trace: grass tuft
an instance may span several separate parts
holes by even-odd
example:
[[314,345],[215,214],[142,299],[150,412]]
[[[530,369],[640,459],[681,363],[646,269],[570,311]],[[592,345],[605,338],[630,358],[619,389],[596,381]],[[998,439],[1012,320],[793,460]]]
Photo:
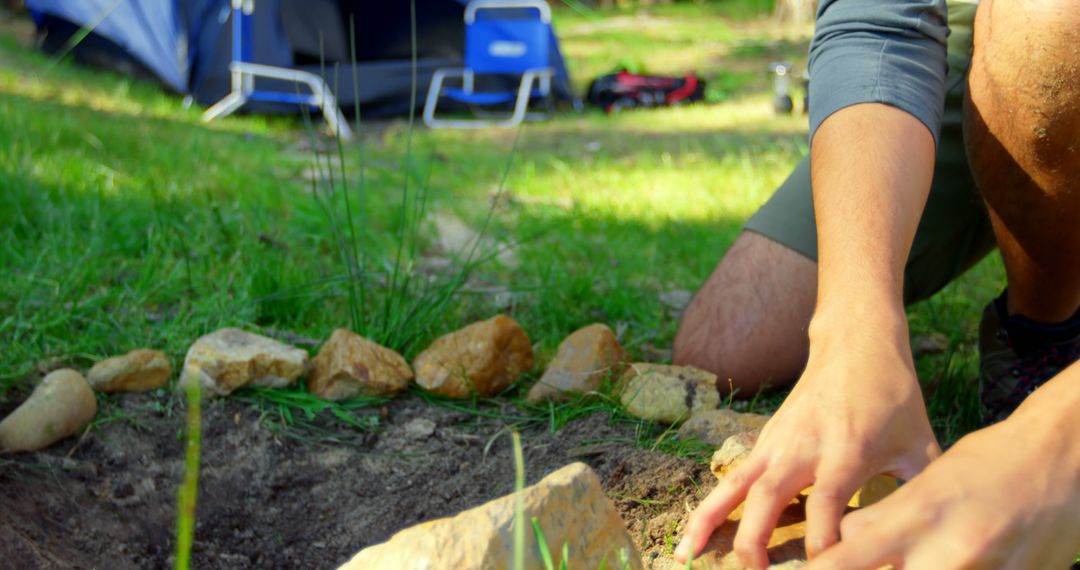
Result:
[[380,421],[378,413],[359,413],[388,402],[391,398],[359,396],[336,402],[323,399],[307,391],[301,384],[286,388],[246,387],[229,396],[234,400],[251,404],[259,411],[264,425],[275,434],[306,443],[355,445],[356,441],[350,434],[369,432],[378,428]]

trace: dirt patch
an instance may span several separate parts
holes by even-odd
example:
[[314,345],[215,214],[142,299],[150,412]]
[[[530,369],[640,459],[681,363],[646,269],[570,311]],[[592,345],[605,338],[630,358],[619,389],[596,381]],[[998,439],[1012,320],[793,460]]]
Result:
[[[369,413],[383,415],[380,428],[372,432],[345,432],[347,444],[323,445],[295,440],[267,428],[257,407],[227,398],[204,407],[203,455],[193,566],[200,568],[334,568],[364,546],[384,541],[396,531],[424,520],[450,515],[512,491],[513,466],[507,419],[481,417],[432,405],[417,396],[407,396]],[[163,568],[172,563],[176,487],[182,476],[182,405],[147,395],[122,396],[112,413],[124,418],[97,428],[79,441],[71,438],[43,452],[0,463],[0,568]],[[633,426],[611,422],[607,413],[598,413],[573,421],[554,434],[542,427],[522,432],[529,484],[569,462],[584,461],[597,471],[648,562],[670,548],[685,517],[685,502],[693,503],[714,484],[706,466],[634,445]],[[431,429],[416,429],[418,417],[433,421],[436,427]]]

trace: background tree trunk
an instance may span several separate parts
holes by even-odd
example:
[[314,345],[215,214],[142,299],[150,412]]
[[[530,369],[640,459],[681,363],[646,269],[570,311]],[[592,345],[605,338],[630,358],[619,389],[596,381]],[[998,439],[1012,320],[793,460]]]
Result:
[[817,0],[776,0],[774,12],[774,17],[777,21],[785,23],[792,23],[807,24],[813,22],[818,3]]

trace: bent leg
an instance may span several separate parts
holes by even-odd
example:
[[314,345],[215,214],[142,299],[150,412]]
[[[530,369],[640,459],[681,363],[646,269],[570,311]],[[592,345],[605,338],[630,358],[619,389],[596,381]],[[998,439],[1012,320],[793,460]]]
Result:
[[1015,0],[985,0],[979,8],[975,28],[975,47],[968,85],[968,99],[965,106],[965,138],[975,180],[988,207],[1009,278],[1009,310],[1039,322],[1054,323],[1068,319],[1080,309],[1080,87],[1080,1],[1046,0],[1035,2]]
[[807,327],[815,304],[817,263],[793,250],[757,233],[743,231],[688,307],[675,340],[673,358],[676,364],[687,364],[711,371],[718,375],[722,387],[733,386],[741,396],[753,396],[763,388],[783,386],[796,380],[805,365],[808,353]]

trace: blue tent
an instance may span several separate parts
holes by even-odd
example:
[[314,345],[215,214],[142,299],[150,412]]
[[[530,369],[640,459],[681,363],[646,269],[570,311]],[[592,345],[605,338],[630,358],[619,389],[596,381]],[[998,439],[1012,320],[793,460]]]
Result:
[[[229,92],[229,64],[231,60],[231,3],[227,0],[25,0],[36,22],[43,49],[53,52],[65,50],[82,28],[93,31],[71,51],[77,61],[154,79],[178,93],[189,94],[201,105],[211,105]],[[351,0],[258,0],[252,24],[251,52],[255,63],[301,69],[323,74],[346,111],[358,100],[365,115],[374,116],[408,112],[413,69],[410,7],[408,2]],[[423,93],[435,68],[461,66],[464,40],[463,16],[467,0],[416,0],[418,96],[416,106],[423,104]],[[557,72],[553,87],[556,97],[571,100],[570,82],[556,37],[552,38],[552,55]],[[254,103],[256,110],[271,111],[296,110],[273,103]],[[268,80],[260,88],[292,91],[293,86]],[[360,89],[354,92],[352,72]]]

